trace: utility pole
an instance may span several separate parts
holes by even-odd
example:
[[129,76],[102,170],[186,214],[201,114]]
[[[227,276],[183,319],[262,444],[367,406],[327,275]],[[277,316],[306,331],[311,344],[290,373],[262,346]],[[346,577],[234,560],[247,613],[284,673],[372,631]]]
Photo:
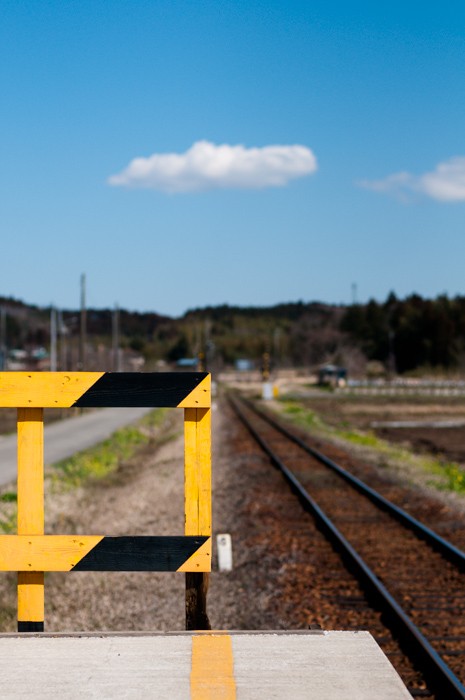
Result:
[[113,371],[117,372],[121,371],[120,355],[119,346],[119,308],[117,303],[115,306],[112,316],[112,338],[113,360]]
[[6,310],[4,307],[0,307],[0,370],[6,370],[7,354],[7,349],[6,326]]
[[281,327],[275,326],[273,333],[273,351],[274,357],[275,365],[276,369],[280,363],[281,357]]
[[79,356],[79,363],[78,370],[83,371],[86,365],[86,339],[87,323],[86,300],[86,275],[82,273],[80,282],[81,288],[81,301],[80,324],[80,333]]
[[57,310],[51,306],[50,317],[50,371],[55,372],[57,371]]
[[214,350],[214,345],[211,340],[211,333],[212,323],[210,319],[205,319],[204,326],[205,339],[204,348],[204,357],[205,361],[204,365],[204,371],[212,372],[212,365]]
[[63,318],[63,314],[60,309],[57,313],[57,318],[58,332],[60,340],[60,360],[59,364],[61,371],[66,371],[68,366],[67,357],[67,346],[66,337],[68,330],[64,322]]

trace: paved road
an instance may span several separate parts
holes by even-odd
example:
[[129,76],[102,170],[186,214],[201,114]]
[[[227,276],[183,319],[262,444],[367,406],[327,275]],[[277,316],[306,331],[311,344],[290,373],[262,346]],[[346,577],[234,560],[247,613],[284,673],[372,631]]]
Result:
[[[66,458],[78,451],[86,449],[104,440],[116,430],[123,426],[136,421],[153,409],[147,408],[107,408],[53,423],[45,427],[44,445],[45,463],[50,464]],[[0,486],[16,479],[17,439],[15,434],[6,436],[0,436]]]

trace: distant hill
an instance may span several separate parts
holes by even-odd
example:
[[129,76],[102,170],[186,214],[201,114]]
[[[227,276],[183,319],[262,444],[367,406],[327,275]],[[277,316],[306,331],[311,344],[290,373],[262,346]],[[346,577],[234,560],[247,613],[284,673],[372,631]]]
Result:
[[[225,305],[191,309],[179,318],[172,318],[155,313],[140,313],[120,309],[119,314],[119,343],[121,356],[129,368],[144,359],[146,370],[204,353],[210,369],[218,369],[233,365],[238,359],[247,359],[259,366],[263,353],[269,352],[274,366],[301,366],[313,368],[323,363],[330,362],[346,366],[350,373],[361,374],[370,360],[379,362],[388,370],[404,373],[420,369],[465,370],[465,298],[441,296],[432,300],[413,295],[401,300],[391,293],[386,301],[342,306],[313,302],[284,303],[269,307],[241,307]],[[0,297],[0,352],[2,344],[9,350],[18,349],[30,352],[38,348],[50,349],[50,309],[26,304],[16,299]],[[115,363],[113,329],[114,311],[110,309],[87,309],[86,346],[87,369],[112,369]],[[67,309],[60,311],[58,353],[60,369],[74,369],[78,360],[80,329],[80,311]]]

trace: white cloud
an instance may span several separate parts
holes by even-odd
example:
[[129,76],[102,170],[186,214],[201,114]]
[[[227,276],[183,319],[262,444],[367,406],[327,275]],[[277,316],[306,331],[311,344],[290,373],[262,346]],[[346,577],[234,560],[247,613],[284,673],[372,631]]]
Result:
[[369,181],[362,181],[357,184],[363,187],[378,192],[391,193],[403,199],[408,199],[408,195],[414,193],[420,194],[442,202],[458,202],[465,201],[465,157],[454,157],[445,162],[439,163],[434,171],[417,176],[404,172],[393,174],[381,180]]
[[465,157],[456,157],[438,165],[435,171],[426,174],[421,177],[421,191],[433,198],[442,201],[465,201]]
[[281,146],[273,145],[257,148],[247,148],[242,145],[231,146],[227,144],[217,145],[207,141],[197,141],[184,153],[156,153],[146,158],[134,158],[123,171],[109,178],[108,183],[113,186],[154,189],[170,193],[232,188],[254,189],[285,186],[290,180],[312,174],[317,170],[317,162],[312,150],[302,145]]

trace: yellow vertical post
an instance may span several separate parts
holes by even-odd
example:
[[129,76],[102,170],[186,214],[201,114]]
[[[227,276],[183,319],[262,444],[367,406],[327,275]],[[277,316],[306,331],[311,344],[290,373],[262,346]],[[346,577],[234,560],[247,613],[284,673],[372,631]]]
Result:
[[[44,535],[44,479],[43,448],[43,408],[18,408],[18,473],[17,488],[18,500],[17,531],[19,535]],[[23,632],[44,631],[44,572],[18,572],[18,631]]]
[[[185,458],[185,536],[201,535],[211,537],[211,408],[186,408],[184,416]],[[208,573],[186,573],[186,630],[210,629],[206,608],[206,597],[208,586]]]

